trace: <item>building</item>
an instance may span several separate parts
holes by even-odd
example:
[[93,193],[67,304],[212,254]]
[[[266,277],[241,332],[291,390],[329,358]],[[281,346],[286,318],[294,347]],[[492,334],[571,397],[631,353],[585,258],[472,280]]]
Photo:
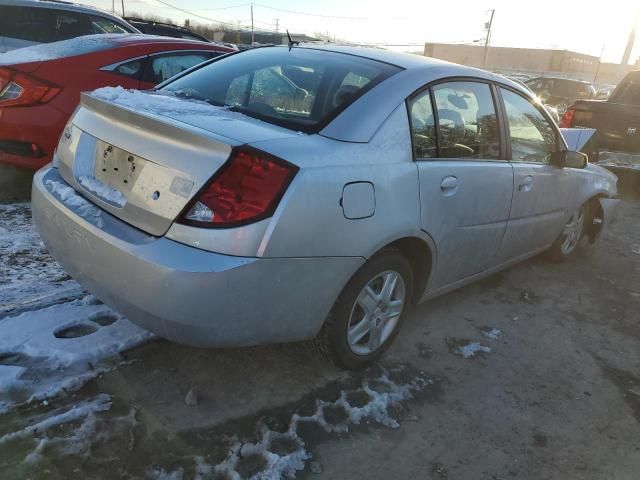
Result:
[[[597,74],[597,83],[617,83],[620,79],[620,68],[619,64],[600,63],[599,58],[594,56],[566,50],[501,47],[490,47],[486,67],[484,63],[484,47],[475,45],[436,43],[425,43],[424,55],[469,66],[507,73],[517,73],[533,75],[547,75],[551,74],[584,80],[593,81]],[[624,72],[635,68],[629,65]],[[636,68],[640,68],[640,60],[636,64]]]

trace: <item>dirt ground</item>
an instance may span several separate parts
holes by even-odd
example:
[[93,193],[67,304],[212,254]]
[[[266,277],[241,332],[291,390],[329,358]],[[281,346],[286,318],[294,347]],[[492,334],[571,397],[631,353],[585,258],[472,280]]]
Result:
[[[298,427],[294,445],[279,445],[290,452],[303,445],[308,458],[295,478],[358,479],[639,479],[640,467],[640,198],[628,194],[618,210],[616,220],[594,246],[584,244],[572,262],[557,264],[540,257],[413,309],[396,341],[380,365],[366,372],[345,374],[327,364],[304,344],[228,350],[201,350],[155,341],[124,353],[127,365],[102,375],[69,397],[76,403],[102,392],[112,395],[113,407],[105,419],[115,424],[134,408],[135,420],[123,429],[111,428],[111,435],[93,435],[89,454],[51,449],[36,465],[21,461],[31,448],[26,441],[9,447],[0,442],[0,479],[15,478],[239,478],[196,467],[224,462],[233,443],[255,443],[265,425],[273,431],[285,432],[294,414],[311,415],[318,409],[319,401],[334,402],[342,391],[350,392],[349,405],[371,405],[367,389],[383,391],[397,385],[412,385],[412,395],[388,408],[393,421],[364,419],[358,425],[345,419],[347,413],[338,403],[324,409],[324,420],[330,425],[348,425],[348,431],[328,431],[311,422]],[[269,478],[262,455],[241,452],[234,470],[243,477]],[[7,424],[24,421],[45,407],[39,406],[20,409],[12,418],[0,420],[0,434]],[[476,341],[490,350],[465,359],[458,348]],[[380,385],[380,378],[387,376],[395,383]]]

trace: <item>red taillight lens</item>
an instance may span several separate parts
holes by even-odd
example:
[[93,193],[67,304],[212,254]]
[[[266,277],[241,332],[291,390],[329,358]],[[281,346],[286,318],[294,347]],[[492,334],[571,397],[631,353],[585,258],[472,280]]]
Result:
[[573,125],[575,114],[575,107],[571,106],[565,111],[565,112],[560,122],[560,128],[571,128]]
[[23,73],[4,67],[3,66],[0,70],[0,108],[19,106],[26,106],[46,103],[53,99],[61,90],[61,88],[52,84]]
[[254,149],[246,148],[233,149],[229,160],[216,174],[208,185],[195,198],[180,219],[182,223],[198,226],[211,227],[230,227],[254,222],[272,215],[286,189],[297,172],[299,168],[282,160]]

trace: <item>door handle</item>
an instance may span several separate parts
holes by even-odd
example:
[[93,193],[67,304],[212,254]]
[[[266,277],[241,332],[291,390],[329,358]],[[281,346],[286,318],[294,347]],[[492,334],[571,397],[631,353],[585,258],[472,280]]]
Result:
[[457,177],[453,176],[448,176],[442,179],[441,186],[441,192],[447,196],[455,194],[458,188],[458,181]]
[[532,190],[533,184],[533,177],[529,176],[528,176],[523,179],[523,180],[518,187],[519,191],[523,191],[527,192]]

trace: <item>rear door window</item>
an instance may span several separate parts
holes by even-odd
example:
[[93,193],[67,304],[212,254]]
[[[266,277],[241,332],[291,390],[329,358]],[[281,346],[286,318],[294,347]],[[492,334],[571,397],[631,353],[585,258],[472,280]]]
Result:
[[409,105],[414,153],[415,159],[437,157],[437,147],[435,121],[431,99],[430,91],[426,90],[419,94],[410,101]]
[[246,51],[228,56],[203,67],[166,85],[162,88],[177,95],[207,101],[215,105],[226,105],[253,117],[292,129],[310,132],[320,129],[367,91],[402,69],[392,65],[357,56],[305,48],[265,47]]
[[215,52],[185,52],[183,53],[172,53],[156,55],[151,57],[145,73],[144,80],[155,84],[161,83],[178,74],[215,56]]

